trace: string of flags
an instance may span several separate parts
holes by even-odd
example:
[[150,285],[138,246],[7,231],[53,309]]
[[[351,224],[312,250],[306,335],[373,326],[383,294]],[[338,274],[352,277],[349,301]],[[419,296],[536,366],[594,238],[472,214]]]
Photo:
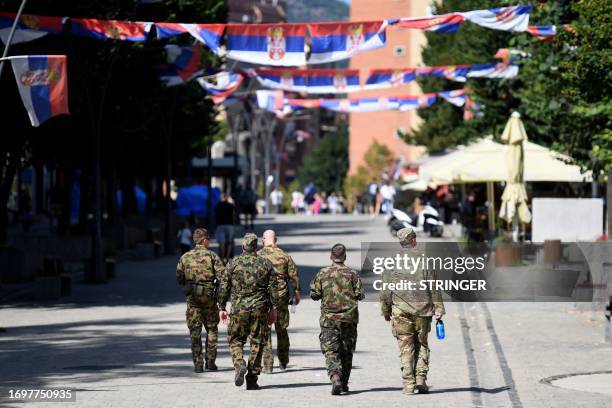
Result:
[[512,63],[501,62],[493,63],[466,65],[454,65],[427,67],[416,67],[400,69],[376,69],[370,70],[364,84],[360,84],[360,71],[355,69],[257,69],[248,71],[262,86],[273,89],[311,94],[330,93],[348,93],[366,90],[389,88],[412,82],[418,77],[431,76],[436,76],[459,82],[464,82],[469,78],[512,78],[518,75],[518,65]]
[[298,110],[312,108],[320,108],[338,112],[350,113],[361,112],[372,112],[393,110],[398,111],[408,111],[428,107],[434,104],[439,97],[458,107],[463,107],[469,99],[468,94],[464,89],[432,93],[428,93],[418,96],[380,97],[346,98],[339,99],[331,98],[308,99],[296,98],[286,98],[282,90],[256,90],[257,105],[262,109],[282,115]]
[[[48,34],[60,34],[68,23],[72,34],[91,38],[127,41],[147,41],[154,29],[155,37],[162,40],[188,34],[217,54],[238,61],[271,66],[297,66],[327,63],[345,59],[357,54],[386,46],[386,30],[390,27],[405,28],[444,33],[454,33],[466,21],[491,29],[515,32],[527,32],[541,39],[552,38],[556,32],[556,26],[528,26],[531,5],[512,6],[424,17],[355,22],[253,24],[209,24],[154,22],[141,22],[30,15],[22,15],[19,20],[14,43],[34,40]],[[14,13],[0,12],[0,39],[5,42],[15,17]],[[224,33],[226,37],[225,48],[220,45]],[[307,58],[306,44],[310,50]]]

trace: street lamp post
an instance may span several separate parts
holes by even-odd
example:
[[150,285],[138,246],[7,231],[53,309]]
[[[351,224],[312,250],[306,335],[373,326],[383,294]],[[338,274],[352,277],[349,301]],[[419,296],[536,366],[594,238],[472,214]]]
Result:
[[22,0],[22,1],[16,15],[9,33],[2,56],[0,60],[0,78],[3,71],[5,60],[4,60],[8,55],[10,48],[17,26],[27,2],[27,0]]

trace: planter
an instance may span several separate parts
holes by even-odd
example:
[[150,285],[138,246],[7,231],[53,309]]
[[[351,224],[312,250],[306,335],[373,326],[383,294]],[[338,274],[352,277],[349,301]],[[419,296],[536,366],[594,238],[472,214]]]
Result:
[[495,250],[495,263],[496,267],[500,267],[515,266],[520,264],[521,258],[521,248],[519,245],[515,245],[509,244],[510,245],[498,246]]
[[544,240],[544,264],[557,264],[561,259],[561,240]]

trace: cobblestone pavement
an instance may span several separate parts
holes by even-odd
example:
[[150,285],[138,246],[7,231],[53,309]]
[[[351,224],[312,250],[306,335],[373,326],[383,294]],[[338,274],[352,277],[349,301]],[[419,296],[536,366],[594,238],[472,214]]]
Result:
[[[610,394],[564,389],[540,381],[550,377],[576,373],[612,370],[612,348],[604,343],[604,312],[591,312],[572,304],[532,303],[448,303],[445,321],[447,338],[441,342],[431,335],[430,395],[402,395],[398,351],[389,326],[381,317],[374,292],[360,307],[361,320],[349,394],[332,398],[318,342],[318,303],[305,299],[291,316],[290,334],[291,346],[289,371],[260,376],[261,391],[252,392],[234,387],[225,326],[220,327],[219,373],[193,374],[183,298],[174,278],[175,256],[156,260],[118,264],[117,278],[106,285],[77,284],[71,296],[60,303],[20,304],[3,305],[0,311],[0,326],[7,330],[0,334],[0,382],[3,387],[18,388],[65,387],[77,390],[77,402],[52,405],[72,407],[182,407],[197,406],[230,407],[313,406],[390,407],[417,404],[421,406],[612,407]],[[336,242],[344,242],[349,250],[348,263],[357,269],[360,261],[360,242],[391,240],[382,220],[347,216],[284,216],[259,220],[257,228],[260,234],[267,225],[278,230],[280,245],[291,253],[298,264],[305,286],[319,268],[327,264],[329,248]],[[24,406],[4,399],[0,406]],[[587,382],[579,389],[590,389]]]

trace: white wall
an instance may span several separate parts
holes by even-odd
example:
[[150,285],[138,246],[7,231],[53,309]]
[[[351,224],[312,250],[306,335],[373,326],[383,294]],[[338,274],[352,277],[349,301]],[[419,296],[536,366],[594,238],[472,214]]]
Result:
[[594,241],[603,234],[603,199],[551,198],[533,198],[532,203],[532,211],[533,215],[532,226],[532,242],[542,242],[548,239],[559,239],[565,242],[588,241]]

